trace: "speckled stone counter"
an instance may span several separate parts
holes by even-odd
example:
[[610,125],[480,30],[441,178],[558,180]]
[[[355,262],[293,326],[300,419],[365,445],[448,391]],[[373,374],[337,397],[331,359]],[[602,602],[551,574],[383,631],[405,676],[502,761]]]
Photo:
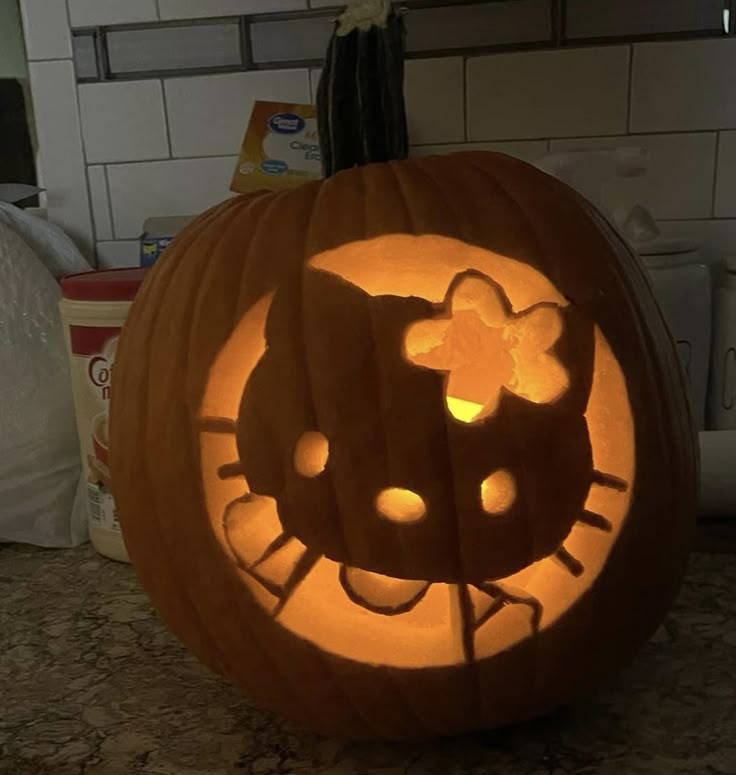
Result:
[[272,717],[197,663],[158,622],[130,567],[104,560],[87,547],[69,551],[49,551],[17,546],[0,546],[0,773],[11,775],[193,775],[297,773],[409,775],[560,775],[572,773],[704,775],[736,774],[736,555],[694,555],[686,584],[668,621],[632,664],[597,694],[549,718],[516,728],[429,743],[405,745],[360,744],[319,738]]

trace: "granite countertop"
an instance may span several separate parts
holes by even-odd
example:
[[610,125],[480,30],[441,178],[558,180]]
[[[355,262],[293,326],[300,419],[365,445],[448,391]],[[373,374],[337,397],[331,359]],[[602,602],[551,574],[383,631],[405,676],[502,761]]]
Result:
[[11,775],[193,775],[297,773],[409,775],[566,775],[572,773],[704,775],[736,774],[736,555],[694,554],[685,586],[668,620],[631,666],[615,677],[597,694],[551,717],[518,727],[422,744],[366,744],[318,738],[270,715],[198,664],[159,623],[131,568],[99,557],[89,546],[63,552],[8,545],[0,547],[0,773]]

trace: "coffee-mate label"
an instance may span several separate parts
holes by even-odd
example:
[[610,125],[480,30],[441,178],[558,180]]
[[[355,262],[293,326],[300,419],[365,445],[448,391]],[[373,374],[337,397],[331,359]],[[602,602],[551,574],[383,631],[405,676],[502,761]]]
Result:
[[295,187],[307,181],[316,179],[322,176],[316,109],[310,105],[257,101],[254,105],[231,186],[232,191],[240,193],[264,189],[277,190]]
[[91,525],[110,531],[121,532],[111,490],[111,479],[109,467],[109,410],[110,390],[116,349],[120,331],[120,327],[92,327],[72,325],[69,328],[71,359],[71,372],[82,458],[87,480],[88,513]]

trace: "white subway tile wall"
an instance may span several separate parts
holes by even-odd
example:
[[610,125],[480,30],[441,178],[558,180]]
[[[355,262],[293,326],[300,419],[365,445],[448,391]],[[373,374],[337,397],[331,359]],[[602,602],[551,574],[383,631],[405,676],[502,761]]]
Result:
[[140,246],[138,240],[121,240],[119,241],[98,241],[96,244],[96,250],[99,269],[110,269],[140,266]]
[[718,148],[717,182],[715,192],[714,216],[721,218],[736,218],[736,131],[720,132]]
[[72,57],[71,37],[67,12],[66,0],[21,0],[20,6],[24,31],[27,60],[63,59]]
[[[643,145],[650,150],[650,174],[644,179],[616,181],[606,192],[609,204],[639,201],[651,208],[666,234],[704,240],[709,255],[736,251],[736,98],[728,76],[736,70],[736,38],[636,43],[494,54],[416,57],[406,62],[406,97],[413,156],[472,149],[497,150],[533,162],[551,150]],[[145,217],[197,213],[229,195],[229,184],[253,100],[313,101],[320,73],[318,69],[265,70],[202,76],[156,78],[74,85],[68,23],[61,0],[22,0],[28,58],[55,61],[31,63],[31,80],[40,152],[40,174],[48,190],[50,217],[66,228],[84,249],[95,243],[101,266],[137,264],[137,240]],[[546,34],[549,22],[542,0],[506,0],[491,4],[456,3],[451,7],[414,9],[408,45],[416,51],[446,50],[508,39],[533,41]],[[340,7],[332,0],[115,0],[67,0],[72,28],[162,20],[215,18],[267,12]],[[595,0],[569,0],[567,33],[588,37],[648,33],[651,17],[644,9],[668,7],[668,27],[711,28],[721,0],[644,1],[634,10]],[[155,28],[148,49],[139,48],[140,37],[111,39],[114,65],[132,69],[199,66],[201,53],[184,46],[160,46],[164,28]],[[287,50],[311,57],[332,16],[326,16],[304,39],[289,41],[290,30],[305,31],[304,23],[256,21],[257,58],[276,62]],[[218,65],[235,61],[237,19],[220,19],[226,45],[208,49]],[[175,28],[179,37],[198,20]],[[87,70],[91,70],[93,49],[89,45]]]
[[428,144],[461,142],[465,139],[464,102],[464,63],[462,57],[446,57],[442,58],[410,60],[406,62],[405,75],[405,84],[407,115],[410,137],[412,144]]
[[649,152],[648,172],[644,177],[612,179],[604,187],[604,200],[607,207],[614,208],[639,203],[647,205],[657,219],[696,219],[710,217],[712,213],[715,166],[716,132],[626,136],[551,141],[551,150],[583,150],[638,146],[646,148]]
[[309,73],[306,69],[260,71],[196,77],[167,79],[164,83],[173,157],[214,156],[238,153],[254,101],[258,99],[302,103],[310,103]]
[[122,24],[157,20],[158,16],[156,4],[156,0],[68,0],[69,13],[72,27],[92,27],[102,25]]
[[666,42],[639,44],[634,47],[632,70],[630,131],[641,132],[723,129],[736,127],[736,100],[733,95],[733,74],[736,69],[736,39],[719,39],[684,42]]
[[508,53],[471,58],[467,60],[468,139],[476,141],[485,140],[618,134],[626,131],[627,100],[629,76],[629,46],[611,46],[570,50]]
[[237,160],[236,156],[193,159],[181,159],[143,163],[109,165],[107,169],[113,217],[113,231],[116,239],[134,239],[140,236],[144,220],[151,216],[193,215],[202,211],[229,196],[229,187]]
[[82,142],[77,93],[73,64],[70,59],[30,62],[29,68],[36,132],[39,150],[40,176],[46,189],[48,219],[64,228],[87,258],[92,255],[93,231]]
[[88,163],[120,162],[167,158],[170,154],[167,135],[162,86],[159,80],[90,83],[79,85],[79,100],[85,152]]

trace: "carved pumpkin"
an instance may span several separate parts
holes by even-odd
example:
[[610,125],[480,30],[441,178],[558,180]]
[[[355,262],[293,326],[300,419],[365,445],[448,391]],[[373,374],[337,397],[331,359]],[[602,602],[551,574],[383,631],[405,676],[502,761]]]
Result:
[[289,192],[236,198],[208,212],[179,237],[145,282],[119,343],[112,408],[113,481],[126,543],[146,589],[171,628],[200,658],[265,704],[320,731],[356,737],[410,737],[490,726],[530,717],[570,699],[624,660],[652,632],[672,599],[682,574],[696,494],[694,438],[677,356],[638,261],[596,212],[565,185],[518,161],[495,154],[460,154],[357,168]]

